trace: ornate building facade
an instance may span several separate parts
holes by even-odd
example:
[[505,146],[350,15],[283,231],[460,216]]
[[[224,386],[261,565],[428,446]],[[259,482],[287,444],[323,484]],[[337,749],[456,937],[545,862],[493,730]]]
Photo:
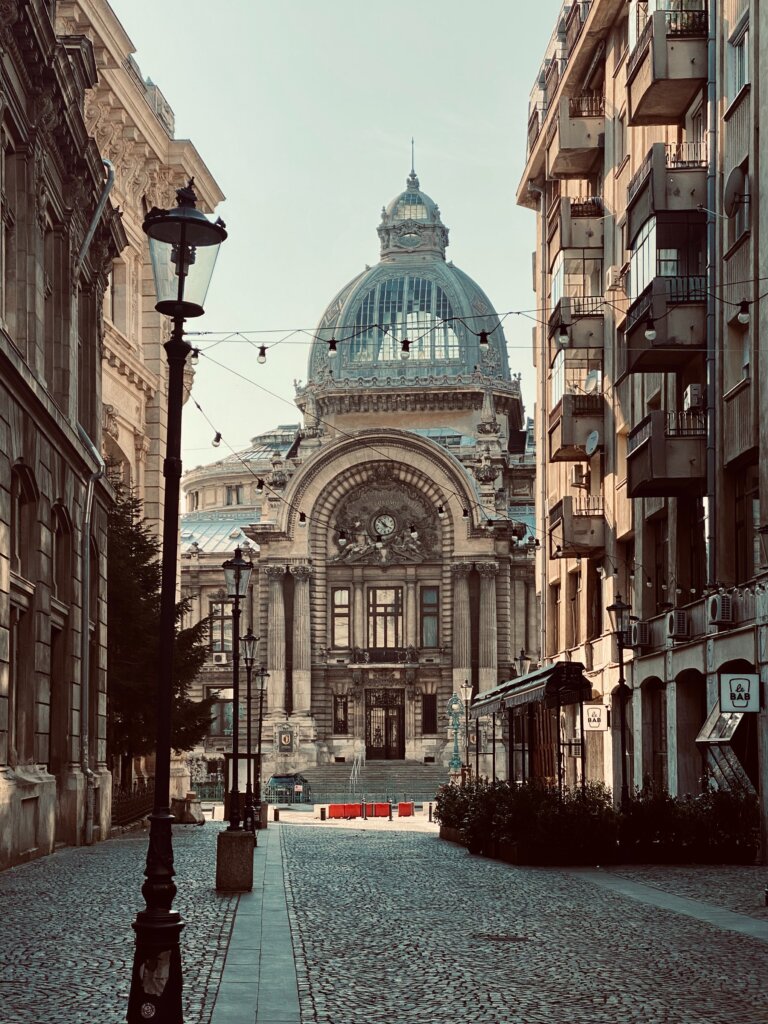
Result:
[[168,205],[175,187],[194,174],[205,205],[210,209],[222,196],[190,142],[174,140],[172,114],[154,86],[144,81],[131,57],[133,47],[106,1],[0,3],[0,565],[0,868],[52,851],[56,843],[89,843],[109,834],[112,807],[111,760],[107,747],[107,510],[112,499],[109,471],[137,489],[153,522],[162,519],[161,461],[165,429],[163,326],[155,310],[148,256],[140,229],[145,204]]
[[[452,750],[447,737],[447,703],[466,678],[479,693],[509,677],[520,649],[536,650],[538,619],[533,584],[533,454],[517,379],[510,374],[505,339],[491,302],[474,282],[444,257],[449,235],[438,210],[411,171],[406,188],[382,211],[380,261],[345,286],[322,314],[309,357],[307,384],[297,387],[296,402],[304,421],[255,438],[251,450],[188,474],[184,481],[188,511],[182,518],[182,583],[200,615],[212,615],[212,660],[199,681],[203,690],[228,686],[227,603],[222,590],[221,562],[247,537],[255,566],[244,618],[261,638],[261,660],[269,673],[265,717],[265,771],[294,769],[347,760],[364,751],[368,759],[447,764]],[[223,716],[208,743],[208,751],[228,746]],[[490,766],[489,742],[481,738],[482,771]],[[498,771],[504,772],[503,747],[499,736]]]

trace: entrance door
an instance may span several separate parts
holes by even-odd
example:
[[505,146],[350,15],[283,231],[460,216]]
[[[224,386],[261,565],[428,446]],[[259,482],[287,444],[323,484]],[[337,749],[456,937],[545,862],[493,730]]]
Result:
[[404,759],[405,753],[404,726],[404,691],[400,689],[386,689],[370,690],[366,691],[366,759],[374,760]]

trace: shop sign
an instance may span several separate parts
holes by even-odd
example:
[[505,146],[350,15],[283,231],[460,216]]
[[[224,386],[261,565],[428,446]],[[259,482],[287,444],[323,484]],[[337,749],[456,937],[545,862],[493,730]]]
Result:
[[720,709],[722,713],[745,712],[758,712],[760,708],[760,680],[758,674],[740,673],[720,673]]
[[585,731],[592,732],[607,731],[608,727],[608,710],[605,705],[600,704],[596,705],[583,705]]

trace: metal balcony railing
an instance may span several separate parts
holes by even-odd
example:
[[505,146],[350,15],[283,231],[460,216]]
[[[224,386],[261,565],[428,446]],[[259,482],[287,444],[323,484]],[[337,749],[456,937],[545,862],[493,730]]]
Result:
[[[672,307],[693,303],[705,302],[707,295],[707,284],[705,275],[696,275],[680,277],[667,276],[662,274],[657,274],[656,280],[661,279],[665,283],[667,306]],[[647,319],[652,310],[653,302],[653,282],[651,282],[631,305],[628,310],[625,329],[628,333],[638,321]]]
[[[665,437],[706,437],[706,415],[702,412],[688,412],[663,410],[663,423]],[[628,454],[632,453],[652,435],[654,422],[658,420],[658,416],[652,412],[642,419],[630,432],[628,436]]]
[[707,169],[707,143],[703,141],[670,143],[665,145],[665,162],[667,167],[673,170],[678,169]]
[[[664,10],[665,32],[666,38],[695,38],[708,35],[707,0],[700,0],[701,4],[700,8],[693,10]],[[652,37],[654,20],[646,5],[638,3],[636,18],[636,43],[628,59],[626,77],[630,78],[643,57]]]
[[571,199],[570,206],[571,217],[602,217],[603,213],[603,201],[602,197],[596,197],[577,197]]
[[604,94],[596,93],[590,93],[581,95],[569,97],[568,103],[569,107],[569,116],[573,118],[584,117],[603,117],[605,114],[605,98]]

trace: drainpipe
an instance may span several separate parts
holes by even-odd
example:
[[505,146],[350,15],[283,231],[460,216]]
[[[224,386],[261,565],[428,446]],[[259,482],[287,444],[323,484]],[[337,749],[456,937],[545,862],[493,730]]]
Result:
[[708,121],[707,222],[707,294],[706,369],[706,413],[707,419],[705,541],[708,587],[716,586],[717,577],[716,538],[716,475],[717,461],[716,406],[718,361],[717,356],[717,331],[716,308],[717,269],[716,249],[717,239],[716,207],[717,197],[717,153],[716,148],[717,126],[716,59],[717,3],[709,0],[707,101]]
[[[105,464],[98,449],[79,422],[77,428],[80,439],[96,464],[96,469],[91,471],[86,481],[86,494],[81,527],[81,566],[82,586],[81,609],[81,684],[80,707],[80,766],[86,781],[86,797],[83,841],[86,846],[93,843],[93,831],[96,776],[90,766],[90,649],[89,624],[91,611],[90,606],[90,544],[93,502],[96,482],[104,476]],[[72,285],[77,297],[79,280],[82,266],[104,210],[115,179],[114,167],[108,159],[102,159],[107,175],[96,207],[74,265]],[[71,328],[75,347],[77,343],[77,316],[73,315]]]
[[[542,322],[539,326],[540,331],[539,374],[539,435],[537,443],[537,470],[539,470],[539,498],[541,510],[540,526],[542,539],[540,550],[540,620],[539,629],[540,661],[543,665],[546,659],[547,641],[547,572],[548,549],[546,529],[547,465],[546,460],[547,442],[546,419],[545,415],[547,382],[547,340],[546,317],[542,316]],[[541,308],[545,305],[547,273],[546,212],[544,190],[530,180],[528,184],[529,191],[539,195],[540,223],[541,239],[540,243],[539,268]]]
[[95,775],[90,766],[90,645],[89,641],[90,601],[90,544],[93,501],[96,482],[104,476],[105,464],[98,450],[83,428],[78,423],[78,435],[96,464],[96,469],[91,472],[87,480],[86,496],[81,527],[81,562],[82,588],[81,611],[82,618],[81,633],[81,689],[80,712],[80,756],[81,768],[86,780],[86,809],[84,827],[84,845],[91,845],[93,840],[94,803],[95,797]]

